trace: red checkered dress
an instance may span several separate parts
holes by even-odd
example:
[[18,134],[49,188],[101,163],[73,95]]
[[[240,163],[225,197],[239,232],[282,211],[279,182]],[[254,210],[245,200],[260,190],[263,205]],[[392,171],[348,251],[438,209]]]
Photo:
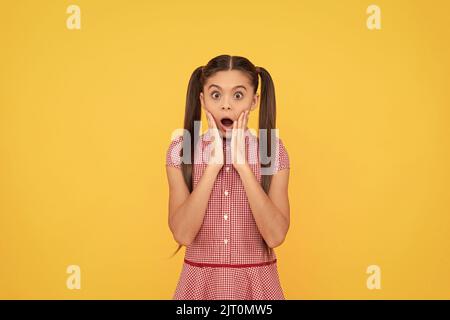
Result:
[[[277,268],[275,250],[269,252],[255,222],[240,176],[231,163],[230,140],[224,138],[223,149],[226,162],[219,172],[210,195],[203,223],[195,239],[186,249],[182,271],[173,298],[179,300],[254,300],[285,299],[280,283]],[[193,188],[197,185],[207,165],[209,152],[207,147],[211,142],[209,129],[199,139],[196,145],[193,169]],[[247,161],[257,180],[261,182],[261,170],[259,162],[259,142],[257,137],[248,128],[245,135]],[[171,141],[166,156],[166,165],[181,168],[181,162],[180,151],[182,147],[183,136],[178,136]],[[276,146],[274,172],[282,169],[289,168],[289,156],[281,140],[277,136],[275,146]]]

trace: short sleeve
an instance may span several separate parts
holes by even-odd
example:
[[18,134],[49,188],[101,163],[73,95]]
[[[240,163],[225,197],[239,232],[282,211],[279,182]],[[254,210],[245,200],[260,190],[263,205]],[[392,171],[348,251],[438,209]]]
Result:
[[284,169],[290,168],[290,162],[288,153],[286,148],[281,138],[278,138],[278,151],[275,163],[276,165],[275,172],[277,172]]
[[178,136],[172,140],[171,141],[167,150],[166,155],[166,166],[172,166],[177,168],[181,168],[182,158],[180,154],[182,148],[183,142],[182,144],[183,136]]

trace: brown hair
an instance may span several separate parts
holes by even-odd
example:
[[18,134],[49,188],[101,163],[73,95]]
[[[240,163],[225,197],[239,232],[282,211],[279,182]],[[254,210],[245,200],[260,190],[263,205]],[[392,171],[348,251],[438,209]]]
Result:
[[[266,134],[266,144],[268,152],[271,153],[271,141],[270,136],[272,131],[276,126],[276,105],[274,84],[268,71],[262,67],[257,67],[245,57],[225,55],[219,55],[212,59],[204,66],[197,67],[193,72],[190,78],[187,90],[184,123],[183,144],[181,151],[181,156],[183,156],[183,149],[190,150],[191,154],[188,163],[182,163],[182,173],[187,186],[191,193],[193,189],[192,175],[194,159],[194,121],[201,121],[201,109],[200,94],[207,79],[218,71],[239,70],[248,75],[255,93],[257,92],[259,81],[258,74],[261,78],[261,94],[258,125]],[[270,186],[272,175],[261,175],[261,185],[264,191],[268,194]],[[269,167],[270,163],[261,163],[261,167]],[[179,246],[172,256],[181,249],[182,245]],[[267,248],[270,253],[271,249],[266,243]],[[262,135],[260,130],[259,136],[261,139]],[[261,152],[261,146],[258,151]],[[188,142],[191,144],[189,148]]]

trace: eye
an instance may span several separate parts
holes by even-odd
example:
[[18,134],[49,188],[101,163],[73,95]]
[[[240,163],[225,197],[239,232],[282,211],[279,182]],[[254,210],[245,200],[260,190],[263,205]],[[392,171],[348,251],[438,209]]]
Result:
[[239,91],[235,93],[235,97],[237,97],[237,99],[240,99],[244,96],[242,92]]
[[214,99],[218,99],[220,97],[220,93],[217,91],[213,91],[211,95],[212,98]]

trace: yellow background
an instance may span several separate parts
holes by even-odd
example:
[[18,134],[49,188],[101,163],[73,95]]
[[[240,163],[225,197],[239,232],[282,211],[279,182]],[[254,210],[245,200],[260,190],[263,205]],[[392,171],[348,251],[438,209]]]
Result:
[[[164,162],[172,131],[182,126],[187,81],[193,69],[219,54],[241,55],[270,71],[276,86],[278,128],[291,160],[290,190],[291,226],[286,241],[277,249],[280,277],[287,299],[335,299],[450,298],[450,143],[449,42],[448,1],[298,1],[56,1],[2,1],[0,13],[0,177],[0,298],[57,298],[171,299],[181,270],[184,249],[170,260],[169,256],[177,248],[167,224],[168,192]],[[66,267],[72,264],[81,266],[81,290],[66,289]],[[382,30],[368,30],[366,8],[373,3],[381,7]],[[381,290],[366,289],[366,268],[373,263],[381,268]],[[72,3],[81,7],[81,30],[66,29],[67,7]],[[256,128],[257,113],[252,113],[250,127]]]

